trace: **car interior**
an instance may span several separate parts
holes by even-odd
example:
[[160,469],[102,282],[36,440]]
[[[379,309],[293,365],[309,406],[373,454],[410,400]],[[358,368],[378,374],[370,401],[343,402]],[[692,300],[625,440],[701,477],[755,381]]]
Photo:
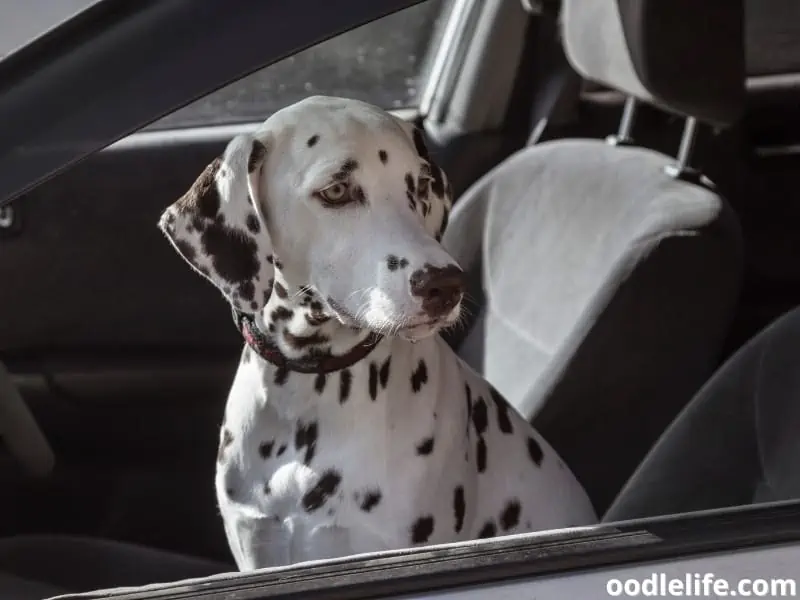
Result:
[[[502,118],[487,131],[461,132],[441,126],[430,114],[420,120],[431,151],[452,180],[456,199],[443,243],[469,275],[467,322],[443,335],[462,358],[495,386],[550,442],[578,477],[605,523],[800,497],[794,459],[800,452],[793,426],[800,418],[794,399],[800,378],[792,369],[800,337],[800,236],[796,236],[800,74],[800,6],[788,0],[619,0],[615,2],[490,0],[476,14],[524,28],[519,60],[505,64],[495,39],[497,71],[513,70],[512,84],[502,96]],[[209,576],[235,570],[213,496],[214,459],[223,406],[243,343],[219,294],[174,258],[155,226],[157,217],[221,151],[231,135],[223,132],[130,137],[83,161],[14,200],[14,224],[0,229],[0,279],[11,283],[0,296],[0,360],[0,555],[0,595],[4,598],[32,598]],[[468,53],[460,77],[480,82],[499,75],[469,68]],[[449,0],[427,0],[428,10]]]

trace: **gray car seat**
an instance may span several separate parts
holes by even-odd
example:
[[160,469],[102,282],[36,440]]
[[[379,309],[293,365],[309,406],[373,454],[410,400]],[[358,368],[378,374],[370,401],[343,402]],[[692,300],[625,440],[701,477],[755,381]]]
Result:
[[724,0],[611,0],[600,2],[565,0],[562,5],[563,41],[569,61],[579,74],[688,119],[679,159],[626,143],[630,122],[626,122],[616,144],[586,139],[564,139],[532,145],[516,153],[474,184],[456,203],[443,241],[470,276],[471,319],[466,334],[453,342],[463,358],[487,377],[555,446],[586,488],[598,511],[602,513],[661,433],[718,365],[724,339],[738,300],[743,265],[739,224],[726,201],[686,164],[696,126],[724,127],[738,120],[744,101],[743,3]]
[[797,365],[800,354],[800,309],[794,309],[773,323],[739,350],[701,390],[664,434],[614,502],[604,518],[613,521],[800,498],[800,437],[797,433],[800,422],[800,370]]

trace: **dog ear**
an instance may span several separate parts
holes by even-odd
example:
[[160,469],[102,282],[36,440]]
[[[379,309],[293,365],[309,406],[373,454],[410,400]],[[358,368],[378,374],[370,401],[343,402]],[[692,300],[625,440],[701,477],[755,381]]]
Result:
[[223,294],[235,309],[253,314],[263,309],[271,294],[274,272],[271,244],[262,214],[264,204],[262,170],[268,152],[265,143],[248,134],[241,134],[230,141],[222,156],[208,165],[185,194],[163,212],[158,225],[178,253],[198,272],[214,284]]
[[433,160],[427,148],[422,130],[418,127],[407,122],[403,122],[403,127],[411,139],[417,152],[423,164],[423,172],[427,171],[430,178],[428,184],[417,191],[420,202],[416,202],[416,209],[422,215],[427,230],[440,242],[447,226],[452,203],[452,187],[444,171]]

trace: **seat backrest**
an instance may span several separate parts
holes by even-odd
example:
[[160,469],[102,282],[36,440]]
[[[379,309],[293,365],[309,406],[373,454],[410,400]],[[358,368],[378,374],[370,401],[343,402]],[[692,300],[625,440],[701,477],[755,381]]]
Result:
[[612,521],[796,499],[800,499],[800,437],[796,434],[800,426],[800,371],[796,366],[800,352],[800,309],[794,309],[774,322],[744,346],[721,367],[666,431],[610,507],[604,519]]
[[[742,266],[740,231],[735,215],[709,182],[702,185],[674,177],[664,170],[676,159],[651,150],[629,146],[614,146],[598,140],[556,140],[522,149],[476,183],[456,204],[443,242],[471,276],[477,306],[467,306],[475,320],[458,348],[463,358],[480,371],[536,426],[569,464],[602,512],[661,432],[715,368],[738,297]],[[738,91],[722,96],[718,92],[744,86],[741,31],[726,25],[700,36],[697,28],[670,45],[676,65],[655,56],[649,38],[656,17],[675,23],[678,15],[652,5],[686,11],[681,18],[707,20],[712,13],[729,24],[742,9],[736,2],[693,3],[651,0],[592,2],[565,0],[563,18],[565,48],[574,67],[583,75],[674,112],[722,127],[738,117],[744,95]],[[709,45],[715,46],[712,59],[695,61],[708,70],[701,78],[693,72],[673,88],[669,86],[690,56],[703,53]]]

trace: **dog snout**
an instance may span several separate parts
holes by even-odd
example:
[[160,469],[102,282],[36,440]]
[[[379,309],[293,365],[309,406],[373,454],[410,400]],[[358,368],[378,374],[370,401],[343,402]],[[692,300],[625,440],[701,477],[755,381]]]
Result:
[[432,318],[437,318],[448,314],[460,302],[465,290],[465,277],[463,271],[455,265],[451,265],[441,268],[427,265],[422,269],[414,271],[410,278],[411,294],[421,299],[423,311]]

